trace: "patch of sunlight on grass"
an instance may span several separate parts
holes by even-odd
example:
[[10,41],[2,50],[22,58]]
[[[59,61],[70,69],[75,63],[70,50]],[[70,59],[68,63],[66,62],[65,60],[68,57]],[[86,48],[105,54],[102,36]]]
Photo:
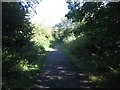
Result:
[[38,70],[39,69],[38,65],[31,65],[31,67],[27,70],[29,71],[34,70]]
[[98,76],[90,75],[89,78],[92,82],[101,81],[102,79],[102,77]]
[[27,71],[28,69],[28,68],[25,64],[23,67],[23,71]]
[[30,65],[24,65],[23,70],[24,71],[25,71],[38,70],[38,68],[39,70],[38,65],[34,65],[28,66]]
[[20,63],[17,64],[17,68],[21,71],[25,71],[38,70],[39,69],[38,65],[34,64],[36,65],[30,64],[29,64],[27,60],[21,60]]

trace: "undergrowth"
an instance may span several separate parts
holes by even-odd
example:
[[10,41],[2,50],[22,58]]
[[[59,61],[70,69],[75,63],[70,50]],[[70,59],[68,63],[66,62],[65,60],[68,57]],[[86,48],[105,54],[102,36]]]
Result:
[[[90,81],[92,81],[92,83],[96,86],[94,87],[110,88],[119,87],[119,78],[114,72],[114,74],[110,72],[107,68],[107,60],[105,61],[99,61],[99,59],[96,54],[90,53],[92,52],[88,49],[92,47],[91,39],[85,35],[80,35],[79,37],[73,38],[70,42],[70,40],[66,38],[63,40],[64,44],[63,42],[62,46],[66,54],[69,58],[70,61],[77,67],[85,73]],[[68,36],[72,38],[74,36]],[[116,76],[116,80],[115,78]]]

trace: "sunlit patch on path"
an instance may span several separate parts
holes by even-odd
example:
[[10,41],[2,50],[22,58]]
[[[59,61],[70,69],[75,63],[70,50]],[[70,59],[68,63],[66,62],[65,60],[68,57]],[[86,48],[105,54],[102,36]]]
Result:
[[47,48],[46,51],[57,51],[57,47],[56,49],[52,48]]
[[47,59],[44,64],[42,68],[41,73],[37,74],[37,76],[35,80],[34,86],[32,87],[37,88],[90,88],[92,87],[91,82],[87,79],[85,74],[80,71],[71,64],[68,59],[65,55],[61,48],[59,44],[56,44],[55,47],[55,49],[51,49],[50,53],[48,55]]

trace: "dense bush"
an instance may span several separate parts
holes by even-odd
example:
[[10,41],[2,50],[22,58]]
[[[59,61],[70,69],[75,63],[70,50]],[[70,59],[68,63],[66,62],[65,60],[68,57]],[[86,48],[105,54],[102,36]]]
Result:
[[30,87],[31,81],[34,76],[35,74],[36,76],[37,71],[40,71],[40,68],[43,62],[43,58],[46,54],[46,48],[49,48],[50,44],[53,39],[51,35],[52,34],[48,32],[48,30],[42,27],[39,27],[30,23],[28,18],[26,18],[27,16],[27,11],[25,10],[25,6],[24,8],[21,3],[15,2],[4,2],[6,3],[2,3],[2,44],[2,82],[3,88],[7,88],[22,87]]
[[[82,37],[78,38],[78,46],[74,45],[76,46],[76,49],[73,51],[79,50],[79,52],[83,52],[84,50],[83,49],[87,50],[91,59],[88,59],[95,62],[97,63],[95,63],[96,67],[101,68],[101,70],[104,70],[112,68],[112,69],[117,70],[120,68],[120,63],[118,59],[120,57],[119,52],[120,54],[119,48],[120,50],[120,45],[119,43],[120,39],[119,35],[120,33],[119,29],[118,29],[120,25],[119,20],[120,13],[118,9],[119,8],[120,8],[119,2],[117,3],[112,3],[110,2],[105,5],[105,4],[101,2],[102,3],[89,2],[84,3],[82,7],[79,6],[80,3],[74,2],[76,3],[69,3],[69,8],[71,11],[66,15],[68,18],[73,20],[73,22],[78,22],[78,24],[80,20],[81,24],[77,26],[78,27],[73,30],[74,34],[78,36],[82,34],[80,33],[83,33],[83,39]],[[87,37],[87,40],[84,38]],[[77,7],[79,8],[76,8]]]

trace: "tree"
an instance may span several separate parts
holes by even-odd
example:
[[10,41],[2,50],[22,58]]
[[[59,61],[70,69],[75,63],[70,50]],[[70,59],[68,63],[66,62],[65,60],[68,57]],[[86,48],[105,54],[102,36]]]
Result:
[[[86,48],[86,49],[90,55],[90,57],[95,58],[96,66],[98,68],[104,68],[104,69],[109,71],[111,66],[113,68],[118,71],[120,70],[119,65],[120,63],[118,59],[120,57],[119,52],[120,54],[119,48],[120,50],[120,43],[119,45],[120,37],[119,38],[120,30],[119,32],[120,24],[120,2],[110,2],[106,3],[102,2],[86,2],[82,4],[81,6],[79,2],[68,2],[68,7],[70,10],[66,15],[66,17],[74,22],[80,23],[76,28],[74,31],[75,31],[75,35],[79,36],[82,33],[88,36],[91,43]],[[91,54],[95,54],[94,56]],[[80,48],[79,50],[81,50]],[[103,69],[101,69],[102,71]],[[92,63],[92,60],[91,61]]]
[[[18,70],[16,66],[20,61],[28,58],[23,54],[28,52],[26,52],[22,53],[22,48],[26,46],[29,42],[30,44],[30,40],[32,33],[32,29],[33,27],[31,26],[28,18],[25,17],[27,17],[27,13],[25,9],[21,3],[19,2],[3,2],[2,5],[2,36],[2,66],[3,73],[2,71],[3,78],[3,82],[5,86],[9,86],[9,85],[12,79],[13,80],[20,78],[22,73],[19,71]],[[27,60],[30,61],[30,59]]]

